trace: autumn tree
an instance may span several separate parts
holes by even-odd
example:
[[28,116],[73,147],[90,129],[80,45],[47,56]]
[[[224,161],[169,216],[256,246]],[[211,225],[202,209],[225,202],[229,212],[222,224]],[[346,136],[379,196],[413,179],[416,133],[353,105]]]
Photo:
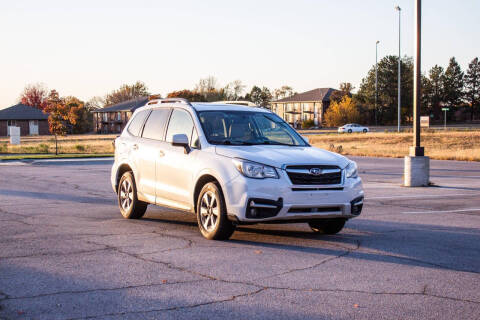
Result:
[[325,114],[325,122],[328,127],[334,127],[342,125],[347,123],[358,122],[360,118],[360,113],[357,107],[351,98],[346,94],[340,102],[334,101],[331,103]]
[[52,90],[49,95],[47,99],[46,106],[43,111],[49,115],[48,117],[49,129],[51,133],[55,135],[55,154],[58,155],[58,135],[64,136],[67,132],[67,123],[75,124],[77,119],[77,115],[72,111],[73,109],[68,107],[60,97],[56,90]]
[[138,81],[132,85],[123,84],[119,89],[115,90],[105,96],[105,105],[107,106],[112,105],[140,97],[149,96],[150,94],[147,87],[143,82]]
[[476,112],[480,113],[480,62],[477,56],[469,64],[468,69],[465,75],[465,98],[471,109],[471,120],[473,120]]
[[93,121],[93,115],[85,106],[84,102],[77,98],[73,96],[69,96],[61,99],[66,108],[71,110],[68,111],[75,115],[75,122],[73,123],[69,121],[72,128],[72,133],[78,134],[81,133],[85,133],[90,132],[93,128],[92,129]]
[[350,83],[348,82],[342,82],[344,83],[340,83],[339,90],[334,90],[330,96],[330,100],[333,101],[339,102],[346,96],[352,97],[352,92],[355,87]]
[[47,94],[48,96],[47,90],[44,85],[36,83],[38,84],[30,84],[25,87],[20,97],[20,103],[37,108],[41,110],[45,110],[47,99]]
[[191,90],[184,89],[184,90],[175,91],[168,93],[167,98],[183,98],[188,100],[192,102],[206,102],[205,97],[199,93]]

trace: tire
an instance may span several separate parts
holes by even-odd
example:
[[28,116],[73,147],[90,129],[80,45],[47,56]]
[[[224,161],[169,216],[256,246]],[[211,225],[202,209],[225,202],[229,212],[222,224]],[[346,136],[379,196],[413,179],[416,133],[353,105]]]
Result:
[[209,240],[228,240],[235,230],[235,226],[227,217],[226,205],[222,191],[218,184],[214,182],[210,182],[205,184],[199,194],[197,202],[197,219],[199,230],[204,237]]
[[363,129],[363,133],[367,133],[368,130],[367,129]]
[[309,222],[309,225],[313,232],[317,233],[328,234],[333,235],[331,234],[336,234],[342,230],[346,222],[346,219],[336,218],[338,219],[333,219],[317,220]]
[[124,173],[121,178],[119,184],[117,195],[120,211],[123,217],[127,219],[140,219],[144,215],[148,205],[148,203],[138,200],[137,195],[137,190],[133,173],[129,171]]
[[348,133],[352,133],[352,129],[348,129]]

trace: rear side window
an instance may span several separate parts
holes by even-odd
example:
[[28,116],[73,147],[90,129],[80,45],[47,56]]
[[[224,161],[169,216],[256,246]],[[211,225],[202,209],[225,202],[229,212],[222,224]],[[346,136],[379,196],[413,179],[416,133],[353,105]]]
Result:
[[163,140],[163,136],[165,125],[168,119],[168,116],[170,112],[170,108],[159,108],[161,109],[156,109],[152,111],[145,124],[142,136],[144,138],[152,139],[157,140]]
[[171,116],[167,131],[166,139],[167,143],[172,141],[172,137],[176,134],[186,134],[191,140],[192,131],[194,127],[193,121],[190,115],[187,111],[180,109],[174,109]]
[[140,131],[146,117],[149,111],[150,110],[144,110],[134,115],[134,117],[130,123],[130,124],[127,130],[131,134],[135,136],[139,136],[140,135]]

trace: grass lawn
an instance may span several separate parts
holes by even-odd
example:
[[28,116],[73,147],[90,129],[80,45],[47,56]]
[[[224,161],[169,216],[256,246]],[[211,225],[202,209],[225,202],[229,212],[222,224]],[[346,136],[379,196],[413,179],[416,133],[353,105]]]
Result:
[[[402,157],[408,154],[413,141],[413,133],[372,133],[365,134],[361,133],[349,134],[336,134],[306,135],[314,146],[347,155],[389,157]],[[434,131],[432,132],[422,132],[421,141],[421,145],[425,147],[425,154],[433,159],[446,160],[457,160],[480,161],[480,131]]]
[[[20,146],[10,145],[8,138],[0,138],[0,159],[50,158],[95,157],[112,156],[114,151],[112,142],[117,135],[71,135],[64,137],[59,137],[59,156],[55,156],[55,142],[53,136],[42,136],[22,137]],[[378,132],[347,134],[328,133],[324,134],[310,135],[306,132],[301,132],[308,137],[312,145],[346,155],[389,157],[402,157],[408,154],[413,137],[412,133]],[[425,148],[425,154],[433,159],[450,160],[480,161],[480,130],[475,131],[434,131],[422,132],[422,144]]]

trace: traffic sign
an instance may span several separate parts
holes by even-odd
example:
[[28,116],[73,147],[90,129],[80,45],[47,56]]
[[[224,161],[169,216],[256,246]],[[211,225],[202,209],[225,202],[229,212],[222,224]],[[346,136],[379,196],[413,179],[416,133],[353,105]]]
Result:
[[442,108],[442,111],[449,111],[449,108]]

